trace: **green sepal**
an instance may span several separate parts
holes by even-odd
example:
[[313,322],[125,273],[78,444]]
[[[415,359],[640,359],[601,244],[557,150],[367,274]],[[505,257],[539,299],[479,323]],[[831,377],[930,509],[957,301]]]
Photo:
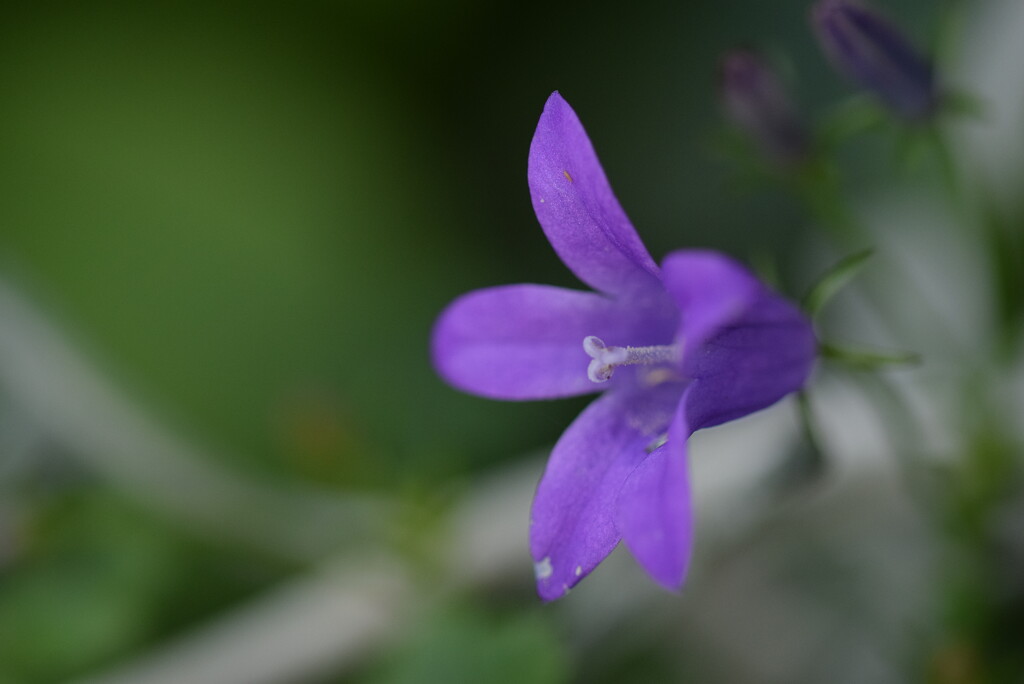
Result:
[[819,346],[819,353],[822,358],[839,362],[863,370],[875,370],[886,366],[917,365],[922,361],[918,353],[903,351],[887,351],[863,348],[853,348],[822,342]]
[[874,248],[869,248],[843,258],[825,273],[810,289],[802,302],[803,309],[813,319],[836,293],[854,277],[874,253]]

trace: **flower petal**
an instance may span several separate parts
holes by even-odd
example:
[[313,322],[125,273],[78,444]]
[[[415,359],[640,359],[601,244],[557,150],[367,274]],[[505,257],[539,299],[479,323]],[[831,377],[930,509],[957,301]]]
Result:
[[724,326],[706,342],[691,365],[690,377],[694,378],[686,397],[687,419],[693,430],[726,422],[768,407],[786,395],[803,387],[811,371],[817,352],[817,343],[811,325],[794,305],[765,289],[741,316]]
[[628,477],[618,497],[618,524],[624,541],[633,555],[652,578],[667,589],[678,590],[683,583],[691,554],[694,523],[687,462],[687,442],[690,432],[686,424],[682,401],[669,431],[668,441],[650,454]]
[[741,265],[722,255],[697,250],[671,253],[663,264],[665,286],[681,310],[680,334],[684,342],[683,373],[693,381],[684,401],[687,407],[686,420],[692,430],[722,423],[762,409],[803,386],[810,372],[816,354],[817,344],[810,323],[794,305],[769,290]]
[[684,373],[689,375],[688,361],[694,357],[694,352],[724,324],[740,316],[761,293],[765,289],[752,274],[732,259],[720,253],[703,250],[681,250],[668,254],[663,263],[664,287],[676,303],[681,315],[679,336],[684,346]]
[[610,341],[626,340],[638,344],[662,344],[672,338],[675,319],[662,309],[650,310],[617,302],[598,294],[539,285],[512,285],[473,291],[455,300],[439,317],[433,332],[432,351],[434,365],[447,382],[463,390],[492,398],[521,400],[570,396],[609,388],[590,381],[587,376],[588,357],[581,345],[585,336],[594,335]]
[[617,296],[639,298],[660,290],[658,269],[614,195],[587,135],[574,111],[556,91],[548,99],[531,144],[528,167],[528,179],[535,212],[551,244],[566,266],[584,282],[598,290]]
[[530,546],[535,563],[538,592],[545,601],[559,598],[591,571],[613,550],[619,540],[615,511],[616,499],[625,479],[647,455],[646,449],[665,431],[676,411],[682,386],[674,383],[643,391],[611,391],[594,401],[568,428],[555,447],[535,496],[531,513]]

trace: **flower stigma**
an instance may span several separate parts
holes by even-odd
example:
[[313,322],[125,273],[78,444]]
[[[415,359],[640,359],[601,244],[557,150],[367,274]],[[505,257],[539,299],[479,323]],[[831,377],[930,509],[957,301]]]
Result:
[[616,367],[628,365],[652,365],[677,363],[681,357],[681,345],[629,347],[606,346],[602,340],[595,336],[586,336],[583,341],[583,349],[592,359],[587,369],[587,376],[593,382],[598,383],[605,382],[611,378]]

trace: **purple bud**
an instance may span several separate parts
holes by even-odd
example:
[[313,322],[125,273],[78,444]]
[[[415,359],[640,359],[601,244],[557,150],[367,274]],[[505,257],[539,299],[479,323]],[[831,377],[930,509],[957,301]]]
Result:
[[773,69],[756,53],[741,50],[727,54],[720,64],[720,94],[726,114],[738,126],[755,139],[769,157],[782,164],[792,164],[800,161],[806,157],[809,149],[809,135],[791,100],[787,91]]
[[934,112],[938,102],[932,64],[916,51],[904,35],[884,18],[852,0],[822,0],[812,10],[812,24],[824,51],[830,56],[837,68],[862,87],[873,92],[893,111],[907,119],[925,119]]

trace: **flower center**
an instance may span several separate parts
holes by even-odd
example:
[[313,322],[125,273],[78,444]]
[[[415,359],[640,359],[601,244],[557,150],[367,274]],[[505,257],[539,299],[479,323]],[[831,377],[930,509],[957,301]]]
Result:
[[628,365],[651,365],[675,363],[680,360],[681,350],[679,345],[632,347],[606,346],[602,340],[594,336],[587,336],[583,341],[583,348],[592,359],[587,369],[588,378],[595,383],[605,382],[611,378],[616,367]]

